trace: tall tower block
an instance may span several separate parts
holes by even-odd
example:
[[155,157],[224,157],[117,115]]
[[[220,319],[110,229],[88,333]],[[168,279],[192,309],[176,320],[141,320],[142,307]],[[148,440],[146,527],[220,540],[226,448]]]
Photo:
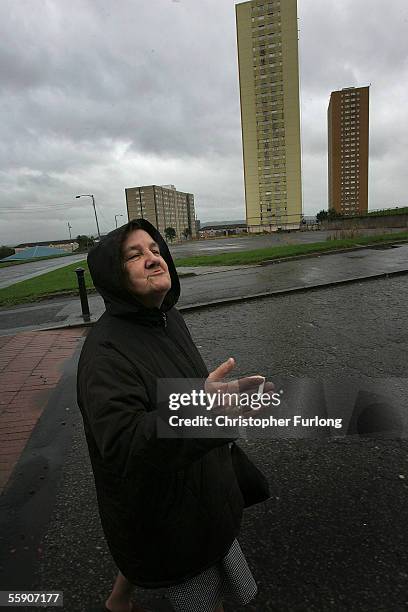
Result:
[[369,86],[357,88],[352,87],[332,92],[328,109],[328,187],[329,209],[346,216],[365,214],[368,210],[368,178],[369,156]]
[[299,227],[302,211],[299,81],[298,50],[297,0],[252,0],[236,5],[236,16],[243,152],[246,210],[247,221],[250,231],[275,230],[281,227],[291,228]]

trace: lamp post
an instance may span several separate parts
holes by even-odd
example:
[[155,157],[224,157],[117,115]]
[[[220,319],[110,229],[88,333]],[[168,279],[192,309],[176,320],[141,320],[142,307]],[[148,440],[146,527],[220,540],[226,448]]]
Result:
[[73,251],[73,246],[71,233],[72,225],[71,227],[70,222],[67,223],[69,233],[69,237],[71,242],[71,251]]
[[118,217],[122,217],[125,215],[121,214],[115,214],[115,228],[119,227],[118,226],[117,223],[117,219]]
[[100,233],[97,215],[94,196],[93,194],[80,194],[82,195],[77,195],[76,198],[84,197],[88,197],[92,198],[92,202],[94,210],[97,228],[98,237],[100,240]]

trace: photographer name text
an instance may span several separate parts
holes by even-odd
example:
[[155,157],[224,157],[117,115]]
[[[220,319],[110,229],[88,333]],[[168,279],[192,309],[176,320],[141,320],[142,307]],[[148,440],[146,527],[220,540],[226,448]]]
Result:
[[173,427],[190,427],[194,428],[209,427],[240,427],[244,428],[251,427],[264,429],[267,428],[275,428],[302,427],[306,428],[315,427],[332,427],[336,429],[342,428],[342,418],[323,418],[318,416],[304,417],[300,415],[296,415],[286,418],[277,418],[271,415],[266,417],[242,416],[229,416],[224,414],[215,417],[200,415],[191,418],[187,417],[181,417],[177,415],[173,415],[169,417],[169,425]]

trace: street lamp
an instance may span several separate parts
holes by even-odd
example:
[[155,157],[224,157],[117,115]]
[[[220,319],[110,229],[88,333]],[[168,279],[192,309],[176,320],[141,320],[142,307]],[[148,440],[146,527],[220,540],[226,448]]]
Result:
[[90,194],[83,194],[75,196],[77,198],[84,197],[88,197],[92,198],[92,202],[94,210],[97,228],[98,237],[100,240],[100,233],[97,215],[95,203],[94,195]]
[[117,223],[117,219],[118,217],[122,217],[125,215],[121,214],[115,214],[115,228],[119,227],[118,226]]
[[71,251],[75,250],[74,249],[72,241],[72,237],[71,233],[72,225],[71,227],[70,222],[67,222],[68,229],[69,233],[69,237],[71,242]]

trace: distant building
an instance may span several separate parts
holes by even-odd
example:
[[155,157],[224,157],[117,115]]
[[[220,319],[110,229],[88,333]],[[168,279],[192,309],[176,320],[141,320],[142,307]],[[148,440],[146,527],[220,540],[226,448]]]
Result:
[[303,215],[303,221],[308,224],[317,223],[317,220],[316,215]]
[[297,0],[254,0],[236,4],[236,15],[243,151],[245,193],[247,225],[250,231],[273,231],[279,229],[299,228],[302,209],[299,84]]
[[150,186],[145,186],[126,188],[125,192],[128,215],[129,220],[140,218],[144,218],[154,225],[164,236],[165,228],[172,227],[176,232],[176,237],[181,240],[184,236],[184,231],[188,229],[192,238],[196,237],[196,230],[194,200],[194,194],[177,191],[175,185],[170,185],[160,186],[152,185]]
[[369,86],[357,88],[352,87],[332,92],[328,109],[328,183],[329,209],[345,215],[365,214],[368,210],[368,172],[369,150]]
[[16,253],[20,252],[24,250],[29,247],[46,247],[59,249],[63,250],[67,252],[71,252],[77,249],[79,245],[75,240],[66,239],[66,240],[43,241],[39,242],[35,242],[23,243],[19,244],[14,247]]
[[217,236],[226,236],[234,234],[248,233],[248,228],[246,223],[217,224],[212,225],[206,225],[199,230],[199,236],[202,238]]

